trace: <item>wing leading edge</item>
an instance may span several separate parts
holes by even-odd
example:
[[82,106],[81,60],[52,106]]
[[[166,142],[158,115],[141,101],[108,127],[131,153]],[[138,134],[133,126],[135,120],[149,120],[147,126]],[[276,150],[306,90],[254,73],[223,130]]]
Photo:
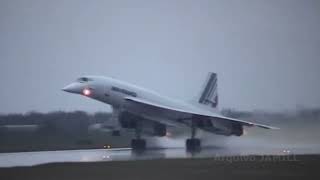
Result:
[[205,116],[218,119],[219,120],[232,121],[237,122],[246,126],[255,126],[266,129],[281,129],[276,127],[275,127],[257,123],[254,123],[237,119],[223,116],[205,111],[196,110],[187,108],[182,108],[172,107],[156,103],[148,101],[143,99],[132,97],[126,97],[125,100],[133,102],[144,105],[146,105],[158,108],[174,111],[182,113],[184,113],[196,115]]

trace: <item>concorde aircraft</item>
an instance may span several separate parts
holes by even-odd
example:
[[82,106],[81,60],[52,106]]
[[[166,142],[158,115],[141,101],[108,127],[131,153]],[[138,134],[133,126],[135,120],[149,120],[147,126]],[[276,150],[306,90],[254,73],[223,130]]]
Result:
[[204,87],[196,103],[191,103],[167,97],[151,90],[147,89],[109,77],[93,76],[84,76],[79,78],[75,81],[61,90],[71,93],[77,94],[97,100],[112,106],[113,110],[111,119],[114,123],[113,135],[120,135],[120,129],[134,129],[136,137],[132,139],[131,144],[132,149],[137,150],[144,150],[146,147],[146,141],[142,137],[143,129],[151,129],[154,136],[162,137],[166,135],[168,127],[186,127],[190,128],[190,137],[186,141],[186,147],[188,151],[197,151],[201,149],[201,142],[199,138],[196,138],[196,130],[201,129],[211,133],[228,136],[242,136],[244,131],[244,126],[250,127],[254,126],[267,129],[278,129],[278,128],[266,125],[246,121],[227,117],[220,115],[217,110],[218,101],[217,84],[217,73],[209,73]]

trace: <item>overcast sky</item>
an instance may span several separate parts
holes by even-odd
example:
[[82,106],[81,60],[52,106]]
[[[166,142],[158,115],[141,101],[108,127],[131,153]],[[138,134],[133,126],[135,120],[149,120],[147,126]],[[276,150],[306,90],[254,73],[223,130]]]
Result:
[[111,1],[63,0],[0,0],[0,73],[1,77],[0,104],[0,113],[25,112],[33,110],[44,112],[56,110],[83,110],[91,112],[109,110],[107,105],[79,96],[62,92],[61,88],[82,75],[97,75],[110,76],[146,87],[168,96],[188,100],[197,96],[209,71],[218,72],[220,108],[234,108],[242,110],[251,110],[255,109],[276,111],[294,109],[298,106],[313,107],[320,107],[320,33],[320,1],[314,0],[227,0],[197,0],[189,1],[157,0],[159,1],[143,0]]

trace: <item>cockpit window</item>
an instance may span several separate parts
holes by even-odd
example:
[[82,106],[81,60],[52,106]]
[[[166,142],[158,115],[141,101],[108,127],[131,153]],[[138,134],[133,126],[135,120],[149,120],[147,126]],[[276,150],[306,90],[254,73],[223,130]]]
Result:
[[90,81],[92,81],[92,79],[86,77],[82,77],[76,80],[79,81],[77,82],[84,83]]

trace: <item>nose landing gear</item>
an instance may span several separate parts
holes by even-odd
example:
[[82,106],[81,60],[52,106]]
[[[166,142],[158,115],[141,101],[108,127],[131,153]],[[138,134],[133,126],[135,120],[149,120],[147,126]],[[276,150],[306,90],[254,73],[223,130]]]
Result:
[[190,138],[186,140],[186,148],[187,152],[200,152],[201,150],[201,140],[197,138],[195,138],[196,134],[197,127],[196,126],[195,120],[192,120],[191,127],[191,138]]

